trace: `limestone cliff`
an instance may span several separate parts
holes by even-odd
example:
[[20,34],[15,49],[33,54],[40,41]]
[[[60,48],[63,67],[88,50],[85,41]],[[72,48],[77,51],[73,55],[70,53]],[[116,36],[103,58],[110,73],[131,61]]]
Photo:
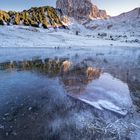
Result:
[[95,19],[99,18],[102,19],[106,19],[108,17],[106,11],[104,10],[100,10],[97,6],[92,4],[91,0],[57,0],[56,5],[57,8],[62,9],[62,10],[64,13],[65,14],[71,17],[73,17],[78,20],[89,19]]

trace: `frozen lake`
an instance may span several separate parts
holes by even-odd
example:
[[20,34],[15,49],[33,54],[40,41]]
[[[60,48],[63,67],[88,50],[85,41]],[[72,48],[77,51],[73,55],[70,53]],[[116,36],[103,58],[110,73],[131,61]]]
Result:
[[[97,139],[139,139],[140,127],[139,128],[140,122],[140,48],[118,47],[109,47],[79,48],[69,47],[71,48],[0,48],[0,139],[8,139],[12,140],[19,139],[36,139],[34,140],[47,139],[91,139],[94,137]],[[69,70],[65,73],[61,72],[61,66],[64,61],[68,61],[71,65]],[[88,68],[93,68],[94,73],[89,77],[90,73],[87,73]]]

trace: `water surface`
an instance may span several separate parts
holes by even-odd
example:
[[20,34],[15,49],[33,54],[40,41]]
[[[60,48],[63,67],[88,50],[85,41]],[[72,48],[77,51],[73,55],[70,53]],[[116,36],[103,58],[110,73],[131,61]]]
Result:
[[[139,139],[140,126],[140,73],[140,50],[136,48],[130,48],[120,49],[112,48],[76,49],[72,48],[66,49],[67,48],[57,49],[28,49],[24,48],[17,49],[17,55],[15,55],[15,49],[2,48],[0,52],[0,98],[0,139],[6,139],[10,140],[21,139],[36,139],[34,140],[47,139],[91,139],[94,137],[97,139]],[[68,72],[64,73],[60,71],[62,63],[58,64],[54,63],[58,60],[64,61],[67,60],[72,63],[72,67]],[[98,71],[95,76],[89,77],[85,74],[88,67],[92,67]],[[49,69],[47,64],[49,59],[51,60],[51,66]]]

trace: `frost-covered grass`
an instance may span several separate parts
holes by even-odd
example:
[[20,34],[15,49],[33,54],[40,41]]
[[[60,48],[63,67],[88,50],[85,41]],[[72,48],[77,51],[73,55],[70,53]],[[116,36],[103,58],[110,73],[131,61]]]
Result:
[[98,38],[101,38],[106,40],[110,40],[123,42],[130,43],[138,43],[140,46],[140,21],[139,8],[138,8],[124,14],[122,14],[118,16],[109,18],[110,19],[104,20],[100,20],[102,19],[96,20],[94,20],[86,23],[85,26],[87,28],[93,31],[92,34],[93,35]]
[[58,30],[60,29],[54,30],[55,29],[46,30],[37,28],[20,26],[4,26],[0,27],[0,47],[74,47],[85,47],[104,46],[125,46],[138,47],[140,46],[138,43],[132,42],[134,43],[124,42],[120,42],[120,40],[115,40],[117,41],[111,40],[107,40],[97,35],[96,37],[92,34],[93,32],[87,33],[89,34],[83,33],[85,34],[80,33],[79,35],[75,35],[76,30]]

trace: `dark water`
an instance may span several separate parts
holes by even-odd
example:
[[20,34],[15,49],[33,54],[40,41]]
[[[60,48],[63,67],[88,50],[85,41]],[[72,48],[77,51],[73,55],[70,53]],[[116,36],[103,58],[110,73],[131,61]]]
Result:
[[[123,49],[117,48],[105,49],[99,48],[91,50],[78,49],[61,49],[57,50],[53,49],[46,49],[47,53],[42,57],[33,57],[34,54],[21,56],[23,55],[12,56],[13,51],[3,50],[6,56],[1,56],[0,71],[0,139],[5,140],[36,139],[34,140],[58,139],[62,140],[69,139],[100,139],[98,140],[107,139],[134,139],[139,140],[140,136],[140,88],[140,49]],[[65,74],[62,70],[62,63],[66,60],[71,62],[71,67]],[[86,74],[88,67],[92,67],[96,70],[95,74],[89,77]],[[42,55],[38,51],[34,49],[35,55]],[[61,54],[57,55],[57,51],[61,52]],[[22,49],[17,50],[22,52]],[[45,49],[42,49],[43,53]]]

